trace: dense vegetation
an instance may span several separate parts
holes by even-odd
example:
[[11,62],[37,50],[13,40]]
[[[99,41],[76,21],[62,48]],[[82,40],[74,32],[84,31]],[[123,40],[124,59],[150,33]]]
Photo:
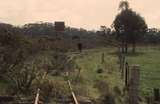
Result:
[[[66,27],[64,32],[59,33],[55,32],[53,23],[42,23],[44,22],[26,24],[23,26],[18,27],[8,24],[0,23],[0,88],[1,90],[0,95],[5,95],[14,96],[21,99],[20,101],[24,100],[24,98],[30,101],[34,99],[37,89],[40,88],[40,100],[44,102],[57,102],[63,99],[70,99],[71,94],[67,82],[68,78],[73,85],[74,92],[80,97],[86,97],[82,99],[88,100],[88,99],[96,104],[123,104],[127,102],[127,95],[124,87],[124,83],[120,76],[118,55],[117,54],[117,48],[127,48],[126,51],[127,61],[131,64],[140,64],[141,68],[140,95],[141,102],[144,102],[144,97],[152,96],[152,89],[156,87],[160,87],[159,82],[159,62],[159,54],[160,30],[155,28],[147,29],[147,25],[142,17],[130,8],[127,2],[122,2],[120,5],[120,13],[116,17],[112,28],[108,28],[105,26],[101,26],[100,30],[96,31],[89,31],[81,28],[79,29],[70,27]],[[77,47],[78,43],[82,43],[82,53],[80,53]],[[133,46],[133,53],[127,52],[131,43]],[[135,44],[137,44],[137,52],[135,52]],[[105,57],[102,63],[102,55]],[[66,76],[68,72],[69,76]]]

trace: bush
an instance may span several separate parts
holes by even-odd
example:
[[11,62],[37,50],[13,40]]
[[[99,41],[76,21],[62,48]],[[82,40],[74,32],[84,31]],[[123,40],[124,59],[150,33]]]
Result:
[[97,73],[100,74],[104,72],[102,68],[98,68],[100,69],[97,69]]
[[40,88],[40,95],[42,100],[46,102],[47,100],[47,102],[50,101],[51,98],[55,100],[59,100],[57,99],[62,98],[66,96],[69,96],[70,92],[68,86],[67,88],[67,84],[63,81],[59,80],[55,80],[51,81],[51,80],[46,79],[44,80],[39,84],[39,82],[36,86],[37,89]]
[[116,95],[121,96],[122,94],[122,93],[119,87],[117,86],[115,86],[114,89],[113,89]]
[[64,53],[60,52],[55,52],[51,57],[51,64],[50,69],[53,69],[49,71],[53,74],[51,75],[57,76],[62,74],[68,71],[71,72],[75,69],[76,65],[73,59]]
[[36,79],[37,78],[40,71],[39,72],[35,66],[31,64],[25,65],[21,64],[23,65],[18,66],[13,70],[11,70],[11,71],[7,73],[6,78],[9,84],[9,89],[12,89],[12,94],[20,94],[29,95],[31,92],[33,83]]
[[88,97],[86,96],[90,96],[89,95],[88,91],[89,93],[88,89],[89,90],[86,86],[80,85],[75,85],[77,86],[73,86],[73,89],[76,95]]
[[109,93],[105,95],[104,96],[102,99],[102,104],[115,104],[115,100],[114,96],[110,93]]
[[98,89],[100,93],[105,94],[103,93],[108,93],[109,91],[109,86],[107,82],[102,80],[97,80],[94,86],[94,87]]

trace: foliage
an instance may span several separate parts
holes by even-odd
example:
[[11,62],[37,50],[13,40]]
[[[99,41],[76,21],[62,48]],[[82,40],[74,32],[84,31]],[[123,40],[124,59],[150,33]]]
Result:
[[65,72],[70,72],[74,71],[74,70],[76,67],[74,60],[70,57],[65,54],[66,53],[60,52],[55,52],[52,54],[51,61],[51,69],[50,67],[51,70],[50,71],[52,74],[59,75]]
[[[25,47],[26,43],[23,41],[23,37],[11,33],[11,32],[15,33],[12,31],[13,27],[9,25],[9,27],[3,28],[0,29],[1,32],[0,37],[1,37],[0,40],[0,76],[2,77],[6,72],[10,70],[17,65],[22,62],[25,58],[26,52]],[[0,27],[2,25],[1,23]],[[10,31],[8,31],[9,29]]]
[[[32,53],[32,48],[30,42],[25,38],[27,37],[22,36],[21,32],[18,28],[8,24],[0,24],[0,32],[1,30],[0,39],[0,75],[1,79],[6,81],[10,84],[8,86],[13,89],[10,93],[13,94],[22,93],[26,94],[25,93],[29,92],[31,86],[33,81],[36,77],[35,67],[31,67],[33,66],[31,65],[26,64],[26,61]],[[36,52],[35,53],[36,55]]]
[[63,98],[69,96],[70,92],[68,87],[66,86],[68,86],[67,83],[62,80],[56,79],[52,80],[48,79],[44,78],[46,79],[42,79],[41,82],[42,83],[35,83],[35,85],[34,85],[37,90],[39,87],[40,91],[41,99],[44,101],[50,101],[52,99],[56,100],[60,100],[60,98]]
[[106,94],[102,96],[102,99],[101,104],[116,104],[114,96],[110,93],[106,93]]
[[38,23],[34,23],[26,24],[22,27],[23,33],[26,35],[37,36],[40,35],[38,36],[47,35],[51,36],[54,35],[55,37],[54,24],[52,23],[45,23],[42,22]]
[[[68,51],[76,49],[76,44],[79,42],[83,43],[85,48],[93,48],[102,47],[106,41],[106,37],[110,40],[115,40],[115,35],[121,41],[132,44],[136,41],[141,40],[141,42],[159,43],[160,37],[160,33],[158,29],[149,29],[146,33],[147,26],[143,18],[133,10],[129,8],[129,4],[126,2],[121,2],[120,7],[120,12],[117,16],[113,24],[115,28],[113,31],[109,28],[102,26],[100,32],[89,31],[82,29],[67,27],[61,39],[57,41],[57,46],[64,45],[70,46],[70,42],[72,47],[63,49],[65,48],[58,49],[55,47],[53,45],[55,41],[56,34],[54,30],[54,23],[39,23],[27,24],[21,27],[16,27],[9,24],[0,23],[0,80],[3,84],[4,79],[8,81],[8,86],[13,90],[6,94],[27,94],[30,96],[32,92],[33,92],[39,88],[41,89],[41,96],[43,100],[50,100],[50,98],[60,99],[67,96],[68,97],[70,93],[66,83],[64,79],[58,80],[55,78],[64,78],[65,72],[69,72],[69,74],[74,74],[70,76],[72,82],[74,91],[75,91],[76,95],[89,96],[92,98],[96,98],[100,96],[102,98],[100,100],[102,104],[115,104],[116,97],[122,95],[121,87],[123,86],[121,80],[117,71],[118,68],[116,63],[118,58],[112,53],[116,50],[110,48],[106,49],[101,49],[85,50],[84,53],[80,54],[69,52]],[[159,86],[159,78],[154,76],[158,76],[159,49],[157,47],[156,50],[146,49],[148,50],[138,50],[141,51],[145,51],[147,55],[141,54],[133,54],[135,58],[128,54],[128,58],[129,62],[135,64],[136,62],[142,66],[141,77],[141,95],[149,95],[153,87]],[[102,65],[100,62],[101,56],[102,51],[106,52],[105,59],[106,60],[105,65],[101,67],[97,70],[97,66]],[[39,56],[44,62],[46,57],[48,59],[46,63],[32,63]],[[43,75],[47,70],[47,79],[43,79]],[[101,32],[105,32],[105,37],[101,36]],[[81,70],[75,70],[77,66],[81,68]],[[112,73],[107,73],[107,70],[112,71]],[[46,54],[43,58],[41,53]],[[53,46],[52,48],[45,48],[50,46]],[[61,45],[59,41],[64,42]],[[72,58],[76,55],[76,59]],[[107,40],[108,44],[111,42]],[[44,70],[42,70],[41,65]]]
[[126,1],[121,1],[119,5],[119,9],[121,10],[125,10],[129,8],[129,3]]
[[31,88],[33,84],[33,82],[38,76],[38,71],[34,65],[29,65],[28,64],[24,65],[16,66],[14,70],[9,71],[6,76],[6,78],[10,83],[9,82],[10,88],[14,89],[13,90],[13,94],[30,94]]
[[108,83],[105,81],[101,80],[97,80],[95,84],[95,86],[99,91],[101,94],[108,93],[110,91],[109,87],[110,87]]
[[147,32],[141,40],[143,42],[146,44],[159,44],[160,40],[160,30],[155,28],[150,28],[150,30],[149,28]]
[[102,68],[98,68],[97,71],[97,73],[101,74],[102,72],[103,74],[103,69]]
[[128,43],[132,43],[133,45],[133,51],[135,51],[135,44],[138,39],[139,39],[140,35],[140,34],[144,34],[147,30],[147,24],[145,22],[144,18],[143,18],[138,14],[134,11],[128,7],[128,5],[127,1],[124,1],[120,3],[121,12],[120,10],[120,12],[116,17],[113,23],[114,29],[115,29],[117,34],[117,38],[121,41],[123,46],[122,46],[123,48],[125,44],[126,51],[127,53],[127,45]]

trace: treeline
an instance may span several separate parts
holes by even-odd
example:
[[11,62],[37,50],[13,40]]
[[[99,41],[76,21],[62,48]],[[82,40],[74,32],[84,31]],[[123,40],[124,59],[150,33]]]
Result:
[[[85,40],[89,42],[93,40],[96,41],[96,39],[100,39],[97,37],[101,36],[105,36],[105,38],[111,38],[116,40],[117,36],[115,32],[116,31],[111,28],[108,28],[102,25],[98,31],[90,31],[80,28],[79,30],[78,28],[66,27],[65,31],[63,33],[57,34],[54,29],[54,23],[34,23],[26,24],[22,26],[14,26],[10,24],[0,23],[0,35],[9,34],[7,33],[14,35],[14,36],[19,35],[24,36],[39,37],[48,37],[55,38],[58,34],[58,36],[63,37],[66,39],[70,39],[79,41],[81,40]],[[141,36],[139,40],[140,43],[153,43],[158,44],[160,41],[160,30],[156,28],[149,28],[145,34],[141,34]]]
[[[45,39],[42,37],[39,38],[39,36],[35,37],[29,36],[25,34],[22,27],[16,27],[9,24],[0,23],[0,82],[1,86],[2,86],[3,83],[5,87],[1,87],[2,88],[3,94],[1,91],[1,94],[14,96],[17,95],[21,95],[20,97],[26,96],[30,96],[34,97],[34,94],[38,87],[39,88],[44,89],[46,90],[42,90],[42,95],[45,99],[43,100],[46,100],[46,96],[48,97],[52,95],[52,97],[58,97],[62,95],[63,95],[61,91],[67,90],[63,88],[61,88],[64,84],[62,85],[59,81],[52,83],[52,81],[43,78],[44,74],[48,75],[57,76],[66,71],[66,68],[70,69],[72,69],[67,67],[74,67],[74,62],[66,55],[61,52],[57,54],[54,50],[52,51],[50,47],[50,52],[48,52],[47,47],[49,44],[45,46],[44,45],[46,44],[41,44],[41,42],[44,42],[53,41],[48,38]],[[45,58],[40,58],[43,56]]]
[[147,32],[144,36],[143,39],[144,43],[148,43],[159,44],[160,42],[160,30],[155,28],[150,28],[150,30],[149,28]]
[[42,23],[34,23],[26,24],[22,26],[14,26],[9,24],[1,23],[0,24],[0,35],[10,34],[14,36],[19,35],[22,37],[25,37],[30,39],[31,40],[35,40],[34,43],[40,47],[38,48],[50,49],[54,49],[56,44],[57,47],[57,43],[59,47],[65,49],[63,48],[74,50],[77,48],[77,44],[80,43],[84,43],[83,47],[86,48],[95,48],[103,45],[100,35],[99,34],[98,36],[96,31],[88,31],[84,29],[80,28],[79,30],[78,28],[66,27],[64,32],[58,33],[55,32],[54,27],[54,23],[44,23],[40,22]]

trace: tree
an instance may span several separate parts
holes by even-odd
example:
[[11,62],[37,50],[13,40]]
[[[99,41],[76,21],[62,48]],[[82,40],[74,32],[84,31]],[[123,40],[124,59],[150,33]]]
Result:
[[32,84],[33,86],[33,81],[36,80],[36,79],[39,75],[41,72],[40,70],[37,70],[36,66],[33,64],[27,64],[25,65],[24,63],[20,63],[22,64],[17,65],[5,75],[6,79],[10,82],[9,84],[12,89],[13,87],[13,92],[11,93],[16,94],[29,94],[31,90]]
[[55,35],[54,26],[54,24],[52,23],[44,22],[46,23],[41,22],[39,23],[35,23],[25,24],[22,28],[23,32],[25,35],[38,36],[38,35],[41,36],[39,35],[44,36],[46,35],[47,36],[51,36]]
[[155,44],[160,43],[160,30],[155,28],[149,28],[146,34],[145,35],[141,40],[142,41],[146,43],[148,43]]
[[[21,34],[21,29],[17,27],[12,26],[12,25],[0,23],[0,78],[1,80],[5,80],[8,86],[12,88],[11,91],[9,88],[9,90],[11,94],[24,93],[28,93],[33,81],[34,79],[35,81],[36,76],[39,71],[35,70],[37,69],[31,65],[29,67],[28,63],[26,66],[26,63],[29,58],[30,55],[31,57],[31,51],[33,50],[31,46],[34,46],[28,42],[30,41],[28,40],[23,36],[19,34]],[[34,54],[36,54],[35,52],[34,50]]]
[[129,8],[129,3],[126,1],[121,1],[119,5],[119,9],[122,10],[130,9]]
[[21,40],[20,42],[21,37],[16,34],[14,34],[14,27],[10,25],[6,24],[4,24],[0,23],[0,34],[1,32],[0,37],[0,77],[4,76],[6,72],[14,67],[18,64],[23,60],[22,57],[18,57],[21,55],[21,51],[19,49],[23,48],[21,46]]
[[145,22],[144,18],[142,17],[130,8],[129,7],[129,3],[126,1],[122,1],[119,6],[120,12],[116,17],[113,23],[113,26],[117,34],[117,38],[122,42],[122,50],[124,53],[124,48],[126,53],[127,53],[128,48],[128,44],[131,43],[132,45],[132,51],[135,52],[136,42],[140,36],[140,34],[144,34],[147,30],[147,24]]
[[100,29],[100,33],[101,31],[103,35],[107,35],[106,36],[111,34],[111,29],[105,26],[101,26]]

